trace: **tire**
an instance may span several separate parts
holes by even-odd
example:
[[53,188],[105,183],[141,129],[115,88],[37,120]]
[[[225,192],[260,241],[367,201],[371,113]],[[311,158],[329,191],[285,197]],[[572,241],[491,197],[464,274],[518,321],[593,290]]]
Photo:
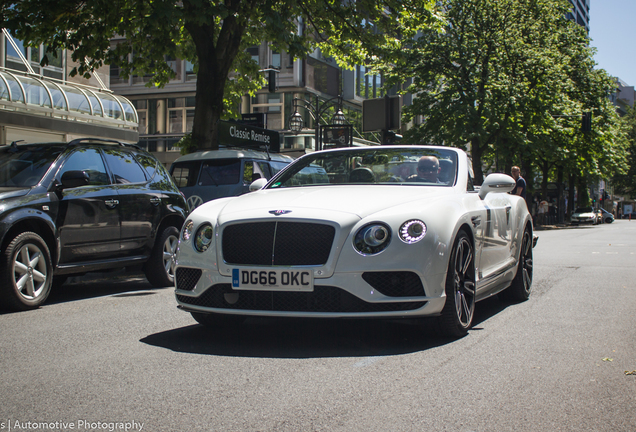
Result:
[[245,319],[245,317],[241,315],[220,314],[210,313],[206,313],[190,312],[193,318],[200,324],[207,328],[213,328],[217,329],[222,328],[227,328],[240,326]]
[[533,241],[530,229],[526,228],[523,235],[518,265],[516,274],[510,286],[499,294],[506,300],[514,302],[522,302],[528,300],[531,294],[533,273]]
[[464,231],[460,231],[455,241],[450,258],[446,281],[446,303],[438,319],[438,326],[441,333],[445,336],[456,338],[465,336],[472,324],[475,307],[475,257],[472,243]]
[[8,245],[2,254],[0,264],[0,302],[10,310],[21,311],[39,308],[44,303],[50,293],[53,277],[52,263],[48,246],[40,236],[33,232],[25,232],[16,236]]
[[178,242],[179,232],[176,227],[170,226],[165,228],[157,240],[150,257],[144,267],[144,272],[149,282],[156,288],[174,286],[175,264],[175,256]]

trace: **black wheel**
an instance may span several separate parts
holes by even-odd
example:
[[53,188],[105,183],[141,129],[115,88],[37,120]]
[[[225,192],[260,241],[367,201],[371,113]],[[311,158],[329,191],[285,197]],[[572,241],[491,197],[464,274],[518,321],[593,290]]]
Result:
[[530,229],[526,228],[524,232],[523,236],[518,265],[517,272],[510,286],[499,295],[506,300],[517,302],[522,302],[528,300],[531,292],[533,273],[533,241]]
[[206,313],[190,312],[193,318],[200,324],[208,328],[222,328],[235,327],[240,325],[246,319],[243,315],[238,315]]
[[155,287],[163,287],[174,286],[175,264],[175,257],[178,241],[179,231],[173,225],[165,228],[157,240],[151,255],[144,267],[144,272],[149,282]]
[[446,302],[438,321],[440,330],[444,335],[452,337],[460,337],[465,336],[472,323],[475,307],[475,269],[473,245],[465,232],[460,231],[453,247],[450,259],[446,282]]
[[2,255],[0,265],[0,301],[9,309],[19,311],[37,308],[44,303],[50,292],[53,276],[52,264],[48,247],[40,236],[32,232],[24,232],[15,237],[8,245]]

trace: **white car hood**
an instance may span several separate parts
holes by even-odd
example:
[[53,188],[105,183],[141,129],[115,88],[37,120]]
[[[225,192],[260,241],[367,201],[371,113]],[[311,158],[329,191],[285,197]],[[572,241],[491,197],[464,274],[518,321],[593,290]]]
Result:
[[220,219],[260,217],[270,212],[280,210],[293,211],[289,216],[306,217],[319,217],[323,218],[330,213],[344,213],[361,218],[394,206],[406,204],[413,201],[428,200],[434,201],[438,197],[455,193],[452,187],[433,187],[400,185],[374,186],[332,186],[322,187],[318,186],[281,189],[270,189],[257,191],[229,200],[219,215]]

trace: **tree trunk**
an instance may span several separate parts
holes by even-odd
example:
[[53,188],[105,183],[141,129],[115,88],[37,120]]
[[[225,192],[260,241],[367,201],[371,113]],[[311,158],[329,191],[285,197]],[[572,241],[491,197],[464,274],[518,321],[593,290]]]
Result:
[[[225,86],[235,59],[239,51],[246,23],[240,20],[244,18],[240,8],[251,8],[256,0],[244,2],[239,2],[234,5],[237,9],[235,14],[231,14],[222,21],[222,27],[215,41],[216,28],[213,19],[210,23],[186,22],[185,27],[192,37],[196,50],[198,59],[197,86],[195,105],[195,116],[193,121],[192,142],[198,149],[215,150],[219,148],[218,135],[218,122],[224,111],[224,98]],[[185,1],[183,6],[197,8]]]

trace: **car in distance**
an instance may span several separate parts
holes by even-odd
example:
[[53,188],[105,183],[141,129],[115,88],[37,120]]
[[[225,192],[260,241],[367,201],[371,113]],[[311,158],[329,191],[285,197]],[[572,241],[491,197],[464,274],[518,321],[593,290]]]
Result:
[[[251,187],[255,192],[237,197],[220,199],[203,204],[190,214],[181,231],[175,272],[177,304],[182,310],[190,312],[196,321],[207,326],[227,325],[248,316],[275,316],[329,318],[414,318],[436,316],[443,334],[454,337],[465,335],[472,324],[476,302],[498,293],[517,301],[527,300],[531,292],[533,247],[536,242],[531,218],[523,198],[508,194],[515,186],[515,179],[505,174],[489,174],[477,192],[474,186],[470,160],[462,150],[448,147],[418,146],[375,146],[318,151],[302,156],[269,181],[259,178]],[[416,178],[418,171],[438,174],[438,180]],[[438,160],[439,167],[420,167],[421,160]]]
[[602,208],[600,208],[603,223],[610,223],[614,222],[615,218],[613,214]]
[[240,195],[249,192],[249,186],[255,179],[262,178],[269,179],[293,160],[290,156],[251,149],[237,148],[224,148],[218,150],[194,152],[183,156],[174,161],[170,167],[170,172],[180,190],[186,197],[190,209],[194,209],[204,202],[225,197]]
[[34,309],[44,303],[54,283],[59,286],[70,275],[107,270],[119,267],[142,265],[151,285],[165,287],[174,284],[174,257],[180,229],[187,215],[187,204],[166,170],[153,156],[136,146],[107,140],[79,139],[66,143],[16,144],[0,147],[0,303],[6,308],[14,310]]
[[574,225],[583,224],[591,224],[596,225],[598,222],[598,215],[592,207],[580,207],[575,209],[570,218],[570,222]]

